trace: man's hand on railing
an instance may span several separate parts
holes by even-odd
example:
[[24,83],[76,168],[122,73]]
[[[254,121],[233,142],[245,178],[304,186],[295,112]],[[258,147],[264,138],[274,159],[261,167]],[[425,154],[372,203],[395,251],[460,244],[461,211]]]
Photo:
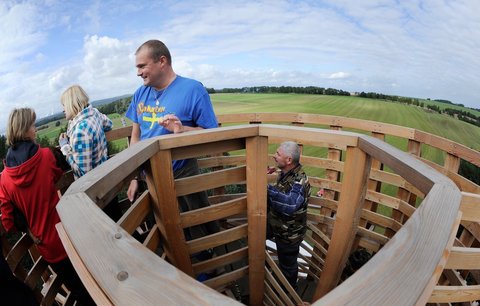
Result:
[[127,193],[127,198],[128,196],[129,201],[133,203],[135,201],[139,185],[138,180],[137,178],[134,178],[130,183]]

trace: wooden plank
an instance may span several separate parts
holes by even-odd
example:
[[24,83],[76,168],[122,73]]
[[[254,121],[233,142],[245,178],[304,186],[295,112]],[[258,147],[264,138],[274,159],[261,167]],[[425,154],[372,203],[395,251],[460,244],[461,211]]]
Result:
[[[294,306],[293,302],[292,302],[288,296],[282,289],[280,285],[275,278],[274,278],[272,273],[268,270],[266,266],[265,267],[265,278],[266,280],[271,286],[278,295],[282,302],[280,305]],[[282,275],[278,277],[283,277],[283,275]]]
[[34,289],[37,284],[41,279],[41,278],[48,266],[48,263],[42,258],[44,257],[40,257],[34,264],[33,266],[28,273],[27,276],[24,281],[31,289]]
[[443,303],[466,302],[474,301],[480,299],[480,285],[475,285],[471,286],[436,286],[431,296],[428,301],[430,303]]
[[390,239],[387,237],[383,235],[378,233],[364,228],[359,226],[358,229],[358,235],[363,238],[368,238],[366,239],[372,240],[377,242],[381,245],[385,245]]
[[[368,182],[368,189],[374,191],[380,191],[381,189],[381,183],[383,182],[373,179],[370,175],[370,178]],[[364,204],[364,210],[367,210],[375,212],[377,211],[378,203],[372,201],[366,200]],[[380,161],[373,159],[371,163],[371,167],[370,172],[372,172],[372,170],[380,170],[384,167]],[[373,131],[372,136],[382,141],[385,141],[385,134],[381,133],[374,132]],[[361,219],[360,222],[360,226],[364,226],[362,227],[368,226],[366,220]]]
[[[160,301],[165,304],[196,305],[202,304],[209,305],[241,305],[237,302],[224,296],[200,283],[171,265],[143,246],[98,209],[92,201],[84,194],[78,193],[62,197],[61,201],[57,206],[63,225],[78,254],[91,275],[109,298],[114,305],[156,305]],[[187,287],[189,294],[184,294]],[[77,230],[82,227],[82,231]]]
[[[338,208],[338,202],[336,202],[336,191],[341,190],[341,183],[338,183],[340,176],[340,169],[331,168],[333,169],[326,169],[325,174],[325,178],[329,181],[327,185],[321,184],[319,187],[325,190],[322,201],[318,204],[323,205],[320,209],[320,214],[331,218]],[[316,275],[320,275],[321,271],[314,268],[317,264],[322,266],[325,264],[323,258],[326,256],[329,240],[325,235],[321,235],[327,230],[327,225],[323,222],[316,225],[319,231],[312,230],[312,241],[319,241],[313,245],[313,252],[316,256],[312,260],[315,265],[310,266],[310,272]],[[342,151],[332,147],[328,147],[327,160],[331,160],[335,163],[342,163],[342,171],[344,171],[344,164],[341,160],[342,155]],[[332,125],[330,128],[337,131],[342,130],[338,127]],[[314,203],[317,201],[311,197],[310,201]],[[321,261],[317,260],[316,257],[322,257]],[[315,181],[313,180],[312,182],[315,187]]]
[[361,129],[366,131],[380,133],[397,136],[405,138],[413,138],[415,129],[390,124],[353,118],[351,118],[319,114],[297,113],[246,113],[244,114],[225,114],[216,116],[223,123],[248,122],[278,122],[311,124],[342,127],[349,128]]
[[480,222],[480,195],[478,194],[468,193],[462,192],[462,200],[460,208],[463,214],[462,216],[462,220],[477,222]]
[[54,281],[49,282],[49,283],[44,296],[42,300],[42,305],[51,305],[55,302],[55,298],[61,287],[62,283],[59,276],[55,276],[53,280]]
[[242,137],[237,139],[231,139],[220,141],[194,145],[176,148],[172,148],[172,159],[177,160],[191,158],[208,155],[213,155],[219,153],[241,150],[245,148],[245,141]]
[[267,281],[265,281],[266,295],[267,296],[273,300],[273,304],[271,304],[275,306],[279,305],[283,305],[284,304],[277,294],[275,292]]
[[233,199],[220,204],[213,205],[208,207],[202,208],[196,210],[183,213],[180,214],[181,218],[181,224],[182,228],[185,228],[215,220],[221,219],[230,216],[241,213],[246,211],[247,207],[247,198],[245,195],[244,197]]
[[346,132],[341,132],[326,130],[319,130],[315,128],[283,126],[263,124],[258,127],[260,136],[277,137],[284,139],[288,139],[304,145],[312,145],[322,147],[326,147],[338,149],[345,149],[346,146],[356,146],[358,140],[357,136],[358,134]]
[[457,212],[457,217],[451,228],[451,232],[444,251],[441,257],[437,263],[437,267],[432,274],[430,280],[426,285],[422,294],[419,298],[417,302],[419,304],[426,304],[441,276],[448,259],[451,249],[455,240],[456,234],[457,233],[461,218],[461,212]]
[[359,241],[359,247],[361,247],[371,251],[377,253],[383,245],[382,245],[376,241],[374,241],[370,239],[365,238],[361,238]]
[[264,293],[264,277],[265,255],[266,219],[267,209],[266,204],[267,200],[266,191],[267,181],[265,173],[267,166],[268,142],[267,137],[251,137],[246,139],[247,201],[248,227],[249,279],[250,305],[261,305]]
[[27,253],[28,249],[34,244],[32,239],[27,234],[23,233],[19,240],[16,242],[10,251],[5,258],[11,270],[11,271],[15,271],[21,260]]
[[176,193],[174,181],[174,176],[172,166],[172,158],[169,150],[161,150],[150,159],[150,167],[146,178],[148,187],[152,200],[152,205],[155,210],[160,221],[156,223],[159,227],[163,226],[165,233],[165,237],[168,243],[166,248],[173,258],[169,258],[174,264],[178,268],[189,275],[193,277],[193,270],[191,266],[191,260],[188,251],[183,230],[180,226],[180,215],[179,206]]
[[151,210],[151,203],[150,194],[146,190],[132,205],[125,213],[116,223],[131,235],[135,230],[146,217]]
[[[215,289],[225,285],[242,278],[246,276],[248,273],[248,266],[247,266],[240,268],[228,273],[223,274],[214,278],[204,281],[203,284],[211,288]],[[191,305],[199,305],[197,301],[191,301],[194,303]],[[235,301],[235,305],[241,305],[241,304]],[[233,299],[231,303],[232,305],[234,300]],[[174,304],[179,305],[181,304],[178,304],[174,303]],[[182,289],[186,289],[185,287]],[[219,306],[222,304],[218,304]]]
[[308,235],[305,235],[305,238],[303,242],[302,243],[302,247],[305,251],[309,253],[312,260],[315,259],[316,261],[316,263],[311,262],[313,263],[311,264],[319,264],[319,266],[323,266],[324,265],[324,261],[323,258],[316,254],[313,250],[308,247],[305,246],[305,243],[308,243],[309,245],[313,245],[315,241]]
[[361,218],[363,218],[369,222],[375,224],[375,225],[379,225],[385,228],[388,228],[396,232],[402,227],[402,224],[391,218],[385,216],[381,214],[365,210],[362,210],[362,213]]
[[420,142],[442,150],[454,156],[460,157],[465,160],[479,167],[480,167],[480,152],[459,143],[454,142],[448,139],[435,135],[424,132],[419,130],[415,130],[415,135],[414,139]]
[[452,247],[448,260],[445,266],[445,269],[477,270],[480,269],[480,248],[455,247]]
[[124,127],[116,128],[105,133],[105,134],[107,141],[111,141],[116,140],[123,138],[127,138],[131,136],[131,134],[132,126],[126,126],[128,127]]
[[458,186],[461,191],[472,193],[480,193],[480,186],[472,182],[467,179],[456,173],[453,173],[447,170],[441,166],[431,161],[424,159],[419,159],[423,162],[449,178],[450,179]]
[[321,270],[321,267],[316,265],[315,264],[312,260],[309,259],[312,257],[308,257],[304,255],[300,252],[299,254],[299,258],[306,262],[305,263],[304,265],[302,262],[298,262],[301,272],[308,274],[308,276],[312,278],[315,282],[318,282],[319,281],[319,277],[311,272],[310,270],[310,266],[313,265],[316,270]]
[[383,305],[411,305],[423,302],[418,300],[423,293],[426,285],[430,282],[432,276],[435,272],[449,242],[453,226],[456,220],[461,198],[458,188],[451,183],[443,182],[434,185],[415,214],[409,219],[391,241],[387,244],[358,271],[352,276],[315,304],[318,305],[357,305],[363,303]]
[[246,179],[246,166],[240,166],[221,170],[178,179],[175,182],[176,195],[181,196],[218,187],[236,183],[243,183]]
[[309,166],[314,167],[342,172],[344,171],[344,163],[338,160],[329,159],[302,155],[301,158],[301,162],[303,166]]
[[149,249],[153,252],[155,252],[160,243],[161,237],[161,235],[157,225],[155,224],[151,229],[148,234],[143,243],[143,245]]
[[241,113],[237,114],[223,114],[217,115],[217,118],[219,125],[224,125],[227,123],[244,123],[248,122],[255,121],[255,114],[251,113]]
[[203,272],[210,271],[216,268],[230,264],[244,259],[248,257],[248,247],[244,247],[233,251],[219,256],[214,257],[211,259],[200,262],[193,264],[194,273],[197,274]]
[[199,168],[207,168],[221,166],[235,166],[244,165],[246,160],[245,156],[241,155],[232,155],[230,156],[216,156],[201,158],[198,159],[198,162]]
[[350,253],[350,249],[357,232],[360,217],[365,197],[371,163],[371,159],[362,151],[358,148],[354,147],[348,147],[345,164],[345,173],[333,232],[331,241],[329,246],[324,268],[322,273],[314,295],[315,300],[320,298],[336,287],[340,279],[341,273]]
[[266,261],[266,262],[271,269],[273,273],[278,279],[281,283],[282,287],[285,288],[291,299],[298,305],[304,303],[284,276],[280,269],[276,264],[268,253],[269,252],[265,251]]
[[121,181],[130,175],[136,173],[137,169],[158,151],[158,142],[154,139],[146,139],[135,144],[119,153],[113,158],[106,161],[74,182],[68,189],[64,195],[80,192],[84,192],[93,199],[101,199]]
[[206,249],[215,247],[221,245],[243,238],[247,237],[247,232],[248,224],[245,224],[232,228],[213,234],[207,236],[192,240],[187,241],[188,250],[189,254],[193,254]]
[[231,126],[219,128],[197,130],[186,133],[164,135],[154,138],[158,141],[161,150],[171,149],[175,151],[182,147],[187,147],[195,145],[199,145],[203,146],[209,143],[212,143],[230,140],[241,139],[258,135],[258,126],[254,125],[239,125],[237,126]]
[[328,196],[329,192],[333,194],[335,194],[334,190],[335,191],[340,191],[341,189],[341,183],[336,181],[332,175],[330,174],[334,171],[327,170],[328,179],[327,177],[326,179],[314,177],[309,177],[309,181],[311,186],[316,187],[318,187],[326,189],[323,198],[333,200],[334,198],[335,197],[330,197]]
[[62,223],[59,223],[55,226],[63,245],[74,268],[85,287],[92,298],[96,304],[101,305],[113,305],[111,301],[90,273],[85,265],[85,264],[75,248],[69,238]]
[[451,172],[456,173],[458,173],[459,168],[461,159],[458,157],[449,153],[447,153],[444,162],[444,168]]
[[395,186],[400,187],[419,196],[423,197],[426,195],[419,190],[403,178],[397,174],[379,170],[373,169],[372,169],[370,174],[370,178],[385,183]]
[[360,134],[358,142],[359,148],[369,155],[387,165],[396,173],[405,178],[422,192],[425,194],[432,188],[435,179],[442,181],[447,179],[442,176],[439,176],[438,173],[431,168],[420,162],[409,154],[399,150],[388,144],[375,138]]

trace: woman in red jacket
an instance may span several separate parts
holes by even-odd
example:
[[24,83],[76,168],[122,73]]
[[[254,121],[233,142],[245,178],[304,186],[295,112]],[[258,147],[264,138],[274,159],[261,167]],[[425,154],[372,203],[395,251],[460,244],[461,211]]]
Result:
[[83,305],[95,305],[76,273],[61,242],[55,227],[60,220],[56,208],[59,198],[55,185],[63,172],[57,167],[54,155],[48,148],[42,148],[35,143],[36,135],[35,121],[36,117],[34,110],[30,108],[13,109],[10,114],[7,129],[7,143],[9,147],[4,164],[5,168],[0,178],[0,209],[2,213],[2,224],[7,232],[16,230],[13,211],[15,206],[25,218],[28,228],[33,236],[39,252],[74,295]]

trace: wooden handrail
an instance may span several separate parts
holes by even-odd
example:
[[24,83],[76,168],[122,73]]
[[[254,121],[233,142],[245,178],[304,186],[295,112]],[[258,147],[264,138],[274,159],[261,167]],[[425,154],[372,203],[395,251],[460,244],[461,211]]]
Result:
[[[154,158],[160,167],[168,167],[167,163],[159,159],[158,152],[183,152],[181,156],[195,156],[195,146],[210,148],[209,143],[236,143],[235,139],[244,139],[247,150],[246,159],[247,207],[249,218],[248,233],[250,237],[260,236],[265,227],[265,192],[266,176],[262,175],[266,165],[266,146],[268,138],[283,138],[317,146],[334,145],[341,148],[354,148],[385,164],[427,196],[422,204],[390,241],[357,273],[313,305],[362,304],[406,304],[425,303],[433,288],[432,284],[439,276],[438,264],[442,262],[445,250],[450,248],[451,233],[455,223],[462,195],[457,187],[450,180],[407,153],[398,150],[378,139],[356,133],[324,130],[313,128],[261,124],[257,125],[244,125],[190,132],[184,134],[163,136],[140,142],[125,150],[72,184],[57,206],[66,234],[90,274],[113,304],[118,305],[137,303],[144,304],[153,304],[159,301],[172,301],[183,304],[236,304],[236,302],[217,293],[181,272],[145,248],[99,210],[96,204],[104,196],[139,167]],[[256,305],[263,296],[264,259],[260,255],[263,244],[262,240],[249,239],[249,259],[250,281],[259,289],[258,296],[251,292],[251,302]],[[157,179],[154,174],[149,180],[152,188],[156,189]],[[163,182],[162,188],[173,188],[171,183]],[[303,117],[284,115],[297,121]],[[161,188],[153,193],[153,199],[161,192]],[[258,115],[255,120],[264,118]]]

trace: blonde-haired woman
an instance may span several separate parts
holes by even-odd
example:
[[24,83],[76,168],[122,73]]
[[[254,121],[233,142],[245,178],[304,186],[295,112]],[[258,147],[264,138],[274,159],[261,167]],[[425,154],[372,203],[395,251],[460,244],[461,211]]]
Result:
[[83,303],[81,305],[94,305],[93,301],[88,294],[75,271],[64,249],[54,225],[61,221],[55,208],[59,200],[55,184],[64,172],[57,167],[55,157],[49,148],[42,148],[35,143],[36,135],[35,121],[37,116],[32,108],[19,108],[11,111],[8,122],[6,140],[9,147],[4,163],[5,168],[0,177],[0,206],[2,223],[4,228],[8,232],[17,230],[14,220],[14,207],[24,216],[29,231],[37,246],[38,251],[72,292],[73,296]]
[[105,136],[105,132],[111,130],[113,125],[110,119],[89,104],[89,98],[85,91],[78,85],[73,85],[64,91],[61,97],[61,103],[64,108],[65,115],[68,122],[67,132],[59,135],[59,144],[62,152],[73,171],[75,179],[77,179],[107,160],[108,156],[107,149],[107,141]]
[[[69,120],[67,129],[67,133],[60,134],[59,139],[59,143],[62,153],[73,170],[74,178],[77,179],[84,175],[104,162],[108,159],[107,141],[105,136],[105,132],[111,130],[113,125],[111,120],[105,115],[89,104],[89,98],[85,91],[78,85],[74,85],[65,90],[61,97],[61,103],[64,108],[66,119]],[[104,212],[116,222],[122,216],[121,211],[118,205],[117,197],[105,206]]]

